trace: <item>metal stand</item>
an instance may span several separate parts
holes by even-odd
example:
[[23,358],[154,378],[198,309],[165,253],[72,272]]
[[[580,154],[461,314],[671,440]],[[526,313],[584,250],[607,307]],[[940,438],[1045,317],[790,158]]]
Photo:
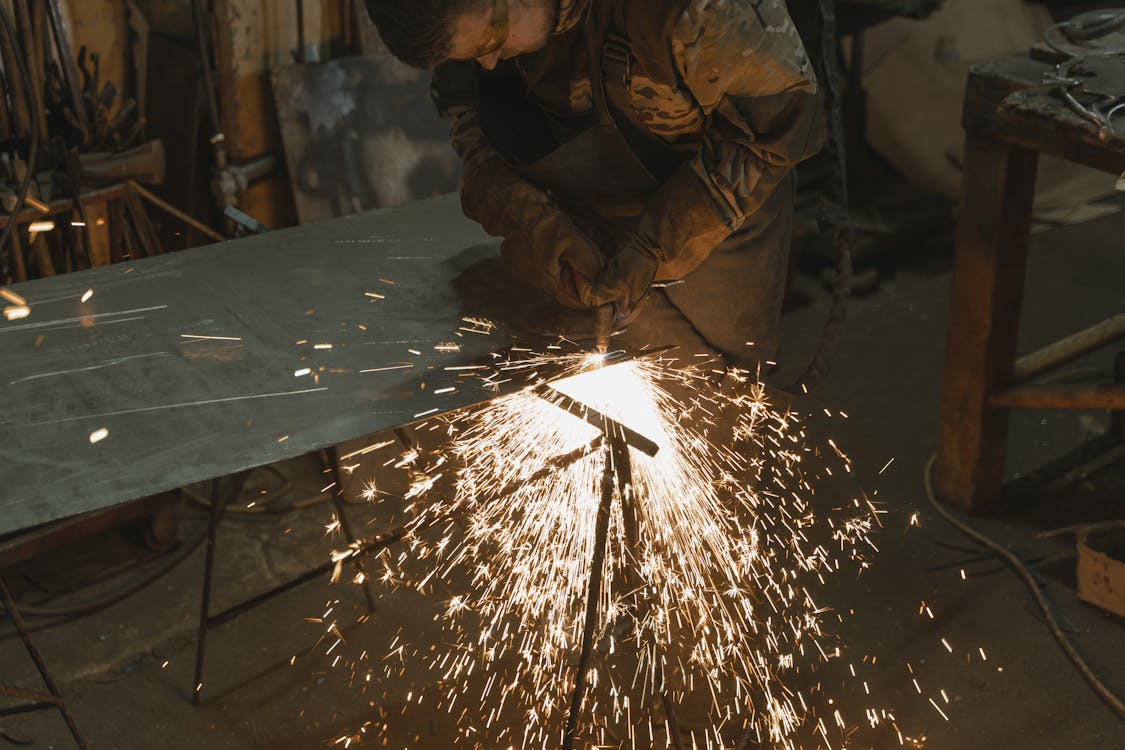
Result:
[[[336,564],[329,561],[271,589],[238,603],[215,615],[210,615],[210,600],[214,567],[217,530],[226,509],[241,493],[249,471],[215,480],[212,494],[197,644],[195,675],[192,693],[192,704],[199,705],[201,701],[207,632],[224,624],[279,595],[332,571]],[[334,481],[333,500],[340,525],[349,544],[356,542],[344,508],[338,453],[334,446],[320,451],[321,458]],[[369,613],[375,611],[375,598],[364,573],[362,559],[354,555],[352,561],[357,573],[364,574],[363,590]]]
[[12,596],[2,578],[0,578],[0,595],[3,599],[4,607],[12,619],[18,634],[41,677],[48,692],[31,691],[0,683],[0,695],[26,701],[24,705],[0,709],[0,717],[48,709],[58,709],[62,716],[77,746],[82,750],[86,750],[88,746],[69,711],[65,701],[48,671],[46,665],[34,644]]
[[[603,427],[606,444],[606,465],[601,482],[601,496],[595,528],[595,542],[591,560],[582,643],[563,743],[562,750],[572,750],[578,733],[578,722],[582,708],[590,659],[596,645],[594,635],[597,625],[597,613],[608,541],[608,531],[615,488],[621,499],[626,547],[626,560],[635,559],[639,544],[639,523],[635,498],[632,487],[631,463],[626,435],[622,426],[603,417]],[[670,696],[662,689],[661,697],[668,724],[671,746],[677,750],[682,750],[679,728]],[[632,565],[626,565],[625,575],[631,579],[636,575]],[[634,589],[638,588],[639,581],[634,581]],[[664,681],[661,674],[658,681]]]

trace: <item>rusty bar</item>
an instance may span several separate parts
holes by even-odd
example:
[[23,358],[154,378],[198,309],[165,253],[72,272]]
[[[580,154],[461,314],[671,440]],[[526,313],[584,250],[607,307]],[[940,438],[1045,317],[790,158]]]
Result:
[[1110,410],[1125,410],[1125,385],[1115,384],[1084,384],[1078,385],[1058,384],[1014,386],[993,394],[989,400],[990,405],[996,408]]
[[1125,336],[1125,313],[1121,313],[1046,346],[1017,360],[1014,372],[1015,382],[1023,382],[1034,378],[1048,371],[1073,361],[1091,352]]
[[43,692],[24,689],[9,685],[0,684],[0,696],[32,702],[44,707],[55,707],[61,702],[61,698]]
[[232,476],[216,479],[213,486],[207,542],[200,618],[198,632],[195,674],[195,680],[192,687],[192,703],[199,706],[202,691],[207,632],[210,626],[210,618],[209,611],[218,526],[227,506],[240,494],[249,472],[244,471]]
[[50,694],[57,702],[55,706],[60,712],[72,736],[80,750],[87,750],[88,747],[66,705],[38,650],[32,641],[29,633],[12,596],[4,581],[0,577],[0,596],[18,634]]
[[163,200],[131,179],[126,181],[126,187],[154,205],[194,228],[217,242],[228,239],[210,227]]

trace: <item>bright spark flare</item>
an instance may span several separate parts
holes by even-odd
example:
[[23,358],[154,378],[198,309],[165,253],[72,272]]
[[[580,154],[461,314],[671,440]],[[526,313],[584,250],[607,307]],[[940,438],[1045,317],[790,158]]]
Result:
[[[770,406],[764,388],[744,372],[675,367],[662,360],[636,360],[601,368],[590,354],[535,358],[502,365],[496,379],[521,369],[535,385],[447,423],[453,446],[444,454],[410,453],[395,466],[409,466],[415,482],[406,495],[408,554],[385,549],[376,558],[384,581],[396,586],[409,582],[421,591],[459,570],[468,574],[470,590],[449,600],[443,614],[451,644],[424,655],[445,686],[444,707],[466,721],[483,716],[484,729],[501,733],[489,741],[555,747],[565,717],[582,628],[606,452],[595,427],[552,404],[552,393],[560,393],[601,412],[656,442],[661,451],[653,458],[631,449],[632,484],[614,501],[598,611],[598,644],[583,720],[593,741],[608,727],[632,723],[647,713],[649,735],[664,722],[650,708],[666,692],[678,703],[688,694],[709,696],[711,726],[706,746],[723,747],[719,729],[737,717],[759,740],[784,749],[797,747],[794,736],[805,727],[829,739],[811,691],[790,688],[787,678],[840,655],[811,591],[849,562],[862,569],[877,511],[864,499],[839,504],[835,511],[814,514],[806,498],[812,492],[809,459],[819,454],[849,462],[833,443],[830,452],[803,445],[804,429],[797,414]],[[545,385],[535,380],[536,367],[569,363],[578,374]],[[521,710],[520,727],[497,728],[506,703]],[[440,484],[448,460],[459,466],[450,491]],[[864,720],[874,726],[893,714],[870,707]],[[466,728],[466,737],[482,743],[480,724]],[[419,560],[426,568],[417,575],[402,569]],[[843,729],[843,716],[833,708],[833,721]]]

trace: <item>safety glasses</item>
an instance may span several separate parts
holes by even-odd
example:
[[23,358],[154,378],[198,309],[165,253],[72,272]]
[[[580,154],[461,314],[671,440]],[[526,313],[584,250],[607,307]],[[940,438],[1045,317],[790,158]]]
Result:
[[494,0],[491,23],[481,44],[476,50],[468,55],[466,59],[476,59],[490,55],[501,48],[507,40],[509,35],[509,25],[508,6],[506,0]]

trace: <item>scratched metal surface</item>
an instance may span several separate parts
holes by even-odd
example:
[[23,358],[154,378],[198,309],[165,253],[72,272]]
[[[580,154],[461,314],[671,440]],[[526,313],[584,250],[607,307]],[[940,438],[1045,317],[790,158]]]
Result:
[[[0,323],[0,534],[271,462],[408,423],[429,410],[449,411],[482,399],[485,391],[467,371],[444,369],[463,366],[509,343],[503,330],[487,335],[464,332],[463,301],[453,282],[496,252],[496,244],[462,216],[455,195],[377,211],[120,265],[11,286],[29,301],[30,317]],[[92,444],[91,433],[106,428],[109,436]],[[445,351],[444,343],[459,343],[461,351]]]

